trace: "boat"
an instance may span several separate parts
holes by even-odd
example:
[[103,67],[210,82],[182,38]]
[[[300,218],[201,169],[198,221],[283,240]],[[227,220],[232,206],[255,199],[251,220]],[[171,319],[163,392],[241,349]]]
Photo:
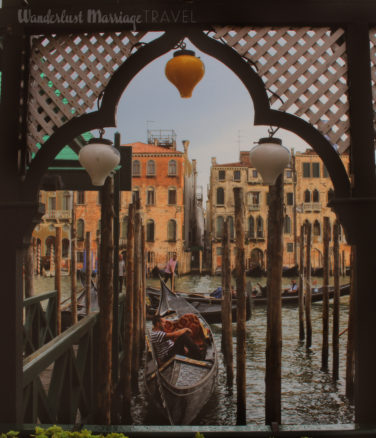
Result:
[[266,271],[259,265],[253,265],[255,266],[251,266],[246,272],[246,275],[251,277],[258,278],[262,277],[266,275]]
[[[282,301],[282,304],[297,304],[299,299],[297,291],[293,293],[283,293],[281,297]],[[266,292],[266,286],[261,286],[261,290],[262,296],[253,296],[252,301],[253,305],[266,305],[267,301]],[[312,302],[322,301],[323,297],[323,288],[321,287],[315,292],[314,288],[312,288]],[[340,286],[340,296],[349,295],[350,291],[350,283],[344,284]],[[334,292],[334,287],[330,285],[329,290],[329,298],[333,298]]]
[[[222,299],[218,298],[214,298],[203,294],[195,293],[190,293],[177,291],[178,295],[186,299],[203,317],[209,324],[222,324]],[[146,293],[150,301],[150,306],[148,306],[148,314],[154,314],[159,304],[160,296],[160,290],[153,287],[147,287]],[[251,319],[252,309],[252,300],[251,293],[247,291],[246,306],[246,319],[247,321]],[[232,321],[236,323],[237,317],[237,299],[232,299]]]
[[172,292],[162,280],[161,283],[161,297],[157,314],[168,318],[168,324],[175,325],[174,329],[179,328],[179,322],[189,317],[199,322],[197,335],[203,336],[206,347],[206,351],[202,360],[193,359],[182,355],[175,355],[163,364],[158,364],[152,344],[147,331],[147,347],[145,351],[145,359],[144,380],[146,389],[153,401],[172,425],[189,425],[197,416],[209,399],[215,387],[218,368],[218,359],[214,339],[209,325],[195,308],[188,303],[183,297]]
[[299,276],[299,272],[298,265],[293,265],[295,266],[289,267],[284,266],[282,269],[282,276],[285,277],[295,277]]

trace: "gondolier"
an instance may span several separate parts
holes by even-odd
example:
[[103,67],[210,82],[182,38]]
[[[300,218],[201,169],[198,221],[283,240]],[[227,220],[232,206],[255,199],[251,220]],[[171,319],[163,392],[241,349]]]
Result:
[[168,279],[171,279],[171,286],[173,286],[173,276],[174,276],[177,263],[177,256],[175,252],[172,257],[173,258],[170,258],[166,266],[164,274],[164,282],[167,283]]
[[165,319],[159,315],[155,315],[152,320],[153,328],[150,335],[157,357],[159,363],[163,363],[175,354],[186,355],[196,359],[200,359],[200,350],[196,344],[192,340],[189,335],[193,332],[187,327],[168,333],[164,331],[164,325]]

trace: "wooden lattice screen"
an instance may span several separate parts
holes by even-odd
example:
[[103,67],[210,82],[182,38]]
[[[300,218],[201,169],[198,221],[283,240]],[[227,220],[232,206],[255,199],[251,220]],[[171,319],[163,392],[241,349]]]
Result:
[[[346,71],[346,51],[344,39],[344,32],[341,28],[335,31],[325,28],[301,28],[297,29],[283,28],[256,28],[214,27],[214,31],[209,33],[211,37],[221,40],[250,61],[250,67],[256,69],[263,80],[270,96],[272,108],[295,114],[310,123],[326,135],[333,145],[337,145],[341,153],[349,147],[349,126]],[[139,32],[124,32],[74,36],[70,37],[50,36],[35,39],[32,49],[31,70],[28,122],[28,146],[33,149],[37,143],[43,143],[46,136],[50,136],[55,129],[73,117],[84,113],[92,109],[101,93],[105,88],[113,72],[121,65],[144,34]]]
[[371,74],[372,88],[372,92],[374,116],[374,121],[375,133],[376,131],[376,29],[374,28],[370,30],[369,36],[370,38],[370,46],[371,68]]
[[284,28],[214,27],[213,38],[218,39],[235,49],[239,54],[251,61],[250,65],[256,70],[263,80],[268,91],[272,108],[291,113],[300,117],[310,123],[327,136],[331,143],[338,146],[340,153],[349,147],[349,127],[346,67],[346,50],[344,38],[344,31],[340,29],[333,31],[327,28],[302,28],[296,29]]
[[29,92],[28,115],[28,146],[31,150],[36,151],[36,144],[41,144],[59,127],[72,118],[87,112],[95,106],[98,98],[106,86],[113,72],[122,64],[145,34],[145,32],[123,32],[121,33],[105,33],[78,35],[69,37],[53,35],[46,37],[35,38],[32,45]]

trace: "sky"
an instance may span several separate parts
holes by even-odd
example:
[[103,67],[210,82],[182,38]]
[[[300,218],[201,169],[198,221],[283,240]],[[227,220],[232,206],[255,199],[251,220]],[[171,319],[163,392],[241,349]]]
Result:
[[[191,98],[183,99],[173,84],[169,82],[164,73],[165,64],[172,58],[173,50],[158,58],[143,69],[132,81],[122,95],[118,108],[116,129],[106,129],[106,137],[110,139],[113,132],[120,131],[122,144],[139,141],[147,143],[147,129],[160,130],[174,130],[177,135],[177,149],[183,151],[182,140],[190,140],[189,159],[197,159],[198,177],[198,186],[202,186],[204,197],[206,197],[211,165],[211,157],[216,157],[218,163],[238,162],[240,150],[250,150],[259,138],[268,136],[268,126],[253,126],[254,113],[252,100],[244,86],[234,73],[226,66],[219,61],[197,50],[190,42],[186,41],[188,50],[192,48],[205,65],[205,75],[195,88]],[[280,129],[276,136],[282,139],[285,146],[299,151],[303,151],[309,146],[296,135]]]

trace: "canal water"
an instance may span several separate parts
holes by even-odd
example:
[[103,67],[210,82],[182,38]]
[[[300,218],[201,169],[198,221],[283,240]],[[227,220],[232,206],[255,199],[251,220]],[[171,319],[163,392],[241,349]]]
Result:
[[[331,374],[320,371],[321,361],[322,302],[312,304],[312,346],[309,350],[299,341],[298,330],[298,310],[296,306],[283,306],[282,314],[283,328],[282,363],[282,424],[346,424],[354,421],[354,410],[345,397],[345,377],[347,332],[340,337],[340,378],[336,383],[332,383]],[[266,307],[254,307],[252,318],[247,324],[247,423],[264,425],[264,390],[266,331]],[[208,403],[194,422],[199,425],[236,425],[236,393],[235,378],[233,390],[226,389],[224,368],[221,354],[219,354],[219,370],[216,388]],[[132,412],[134,424],[166,424],[145,393],[140,375],[140,393],[133,398]],[[184,276],[176,279],[176,290],[209,293],[221,284],[221,277],[199,276]],[[340,312],[340,333],[347,327],[349,306],[349,297],[341,297]],[[35,284],[38,293],[53,290],[54,278],[37,278]],[[221,339],[221,325],[211,325],[219,351]],[[63,295],[69,295],[69,278],[63,278]],[[234,357],[236,349],[236,324],[233,325]],[[332,362],[331,341],[330,339],[329,368],[331,370]],[[265,279],[250,279],[254,285],[258,282],[265,284]],[[323,281],[320,277],[311,281],[320,286]],[[159,281],[151,279],[147,283],[157,286]],[[284,287],[288,287],[290,279],[283,279]],[[342,283],[349,282],[349,277],[340,279]]]

